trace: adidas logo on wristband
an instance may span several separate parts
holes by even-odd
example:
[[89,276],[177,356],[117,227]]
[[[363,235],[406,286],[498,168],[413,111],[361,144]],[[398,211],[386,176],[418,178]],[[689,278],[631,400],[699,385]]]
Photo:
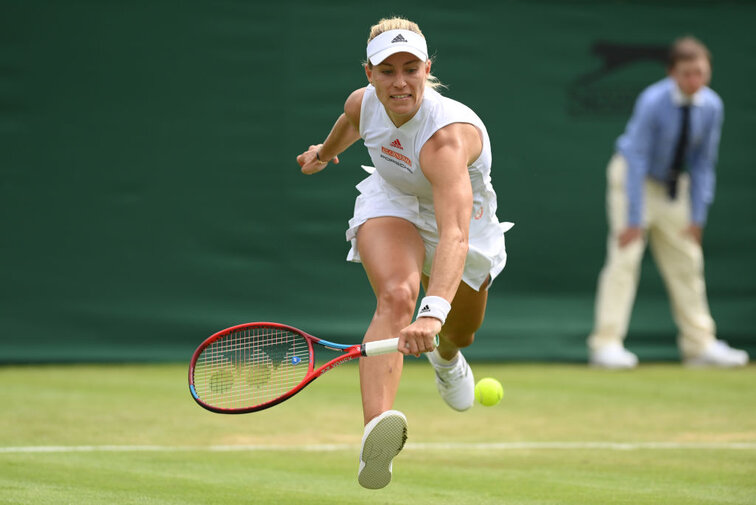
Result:
[[418,313],[417,317],[432,317],[438,319],[443,325],[451,308],[450,303],[442,297],[434,296],[426,296],[421,301],[420,305],[421,307]]

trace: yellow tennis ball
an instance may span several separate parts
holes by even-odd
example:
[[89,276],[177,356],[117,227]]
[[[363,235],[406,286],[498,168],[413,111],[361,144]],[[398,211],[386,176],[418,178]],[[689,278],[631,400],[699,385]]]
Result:
[[490,377],[481,379],[475,386],[475,400],[485,406],[493,406],[499,403],[503,396],[504,392],[501,383],[495,379]]

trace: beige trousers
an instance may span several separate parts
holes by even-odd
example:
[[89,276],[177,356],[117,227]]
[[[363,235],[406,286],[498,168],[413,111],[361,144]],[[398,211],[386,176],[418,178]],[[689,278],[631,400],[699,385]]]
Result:
[[599,276],[593,333],[588,338],[589,349],[596,350],[610,343],[622,343],[627,333],[639,277],[641,263],[647,241],[670,298],[674,320],[678,329],[677,343],[684,358],[698,355],[705,346],[715,339],[715,324],[710,314],[705,288],[702,247],[684,231],[690,226],[690,198],[688,174],[682,174],[679,180],[677,199],[670,201],[664,184],[648,179],[645,184],[643,226],[646,232],[643,240],[637,240],[623,247],[618,245],[618,236],[626,228],[628,203],[625,187],[627,163],[623,155],[615,154],[607,167],[607,207],[610,231],[608,239],[606,262]]

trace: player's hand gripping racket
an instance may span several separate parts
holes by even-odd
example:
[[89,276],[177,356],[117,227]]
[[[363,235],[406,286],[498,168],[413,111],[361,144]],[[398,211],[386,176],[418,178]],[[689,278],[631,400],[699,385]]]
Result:
[[[257,322],[239,325],[220,331],[204,341],[193,354],[189,370],[189,385],[192,396],[199,405],[211,411],[221,413],[246,413],[266,409],[290,398],[325,372],[347,361],[364,356],[374,356],[398,351],[398,338],[377,341],[354,345],[343,345],[320,339],[288,325],[266,322]],[[344,353],[315,369],[314,343],[326,348]]]

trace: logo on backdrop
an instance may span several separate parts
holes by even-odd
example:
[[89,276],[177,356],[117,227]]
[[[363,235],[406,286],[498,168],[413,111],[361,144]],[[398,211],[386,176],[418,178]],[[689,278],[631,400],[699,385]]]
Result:
[[644,88],[664,77],[668,50],[668,45],[649,45],[596,41],[591,45],[590,53],[600,59],[600,67],[578,76],[569,86],[567,90],[568,114],[572,116],[627,116],[631,111],[636,98]]

